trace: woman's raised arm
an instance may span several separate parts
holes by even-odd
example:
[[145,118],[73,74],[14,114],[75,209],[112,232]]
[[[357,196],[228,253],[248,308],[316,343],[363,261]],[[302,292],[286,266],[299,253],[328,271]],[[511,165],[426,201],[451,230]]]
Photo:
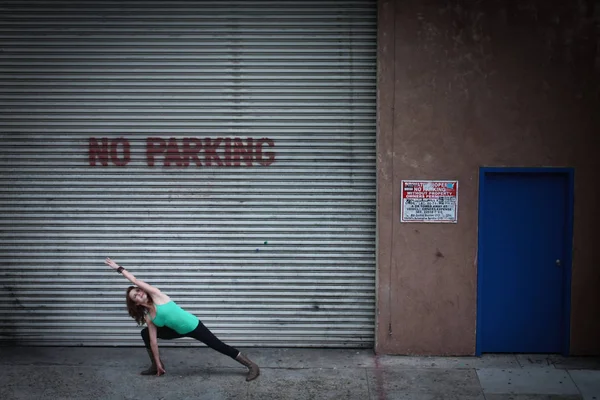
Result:
[[109,258],[106,258],[105,263],[112,268],[123,275],[127,279],[132,283],[151,295],[160,295],[161,293],[159,289],[143,281],[138,279],[130,272],[125,269]]

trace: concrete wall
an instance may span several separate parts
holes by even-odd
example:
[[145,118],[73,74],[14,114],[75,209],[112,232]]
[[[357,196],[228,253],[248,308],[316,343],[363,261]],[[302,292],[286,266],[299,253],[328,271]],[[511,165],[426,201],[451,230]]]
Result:
[[[553,2],[531,0],[516,7],[517,1],[476,2],[437,0],[379,1],[378,99],[378,252],[378,282],[376,352],[391,354],[471,355],[475,352],[476,329],[478,172],[480,166],[571,166],[576,168],[574,247],[572,282],[571,354],[600,354],[600,261],[595,232],[600,220],[596,207],[599,202],[597,174],[600,156],[591,138],[600,132],[598,95],[600,62],[598,33],[592,21],[598,20],[599,6],[594,9],[593,2],[562,1],[566,6],[551,9]],[[459,179],[459,223],[454,225],[400,223],[400,179]]]

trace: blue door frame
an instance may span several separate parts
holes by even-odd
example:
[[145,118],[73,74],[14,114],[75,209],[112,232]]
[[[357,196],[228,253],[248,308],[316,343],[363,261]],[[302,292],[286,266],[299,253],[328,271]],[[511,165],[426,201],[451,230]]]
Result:
[[563,267],[563,282],[564,286],[562,335],[563,339],[562,348],[562,355],[568,355],[570,347],[570,324],[571,292],[572,252],[573,228],[574,186],[574,168],[519,168],[497,167],[481,167],[479,179],[479,208],[478,215],[479,219],[478,234],[478,251],[477,270],[478,276],[477,280],[478,284],[477,295],[477,315],[476,356],[482,355],[481,341],[479,333],[482,325],[482,306],[481,293],[483,272],[480,264],[481,256],[485,250],[482,246],[482,233],[485,228],[485,221],[482,205],[486,195],[486,177],[490,174],[548,174],[561,175],[567,179],[568,191],[567,196],[566,227],[564,249],[565,257]]

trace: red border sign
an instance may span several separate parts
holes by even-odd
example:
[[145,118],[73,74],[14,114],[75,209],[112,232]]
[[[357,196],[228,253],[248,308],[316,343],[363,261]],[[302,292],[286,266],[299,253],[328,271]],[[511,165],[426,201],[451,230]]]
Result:
[[441,181],[401,180],[401,222],[449,223],[457,223],[458,198],[458,181]]

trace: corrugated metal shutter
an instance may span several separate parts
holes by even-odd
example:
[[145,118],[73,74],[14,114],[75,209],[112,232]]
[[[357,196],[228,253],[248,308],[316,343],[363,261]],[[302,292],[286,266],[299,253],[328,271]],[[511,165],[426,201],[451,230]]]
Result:
[[[3,1],[0,14],[1,244],[0,342],[33,345],[140,345],[139,330],[125,312],[124,291],[128,283],[102,263],[108,255],[169,295],[196,315],[223,340],[235,346],[277,346],[372,347],[374,338],[375,278],[375,129],[376,1],[46,1]],[[185,339],[161,345],[193,344]]]

